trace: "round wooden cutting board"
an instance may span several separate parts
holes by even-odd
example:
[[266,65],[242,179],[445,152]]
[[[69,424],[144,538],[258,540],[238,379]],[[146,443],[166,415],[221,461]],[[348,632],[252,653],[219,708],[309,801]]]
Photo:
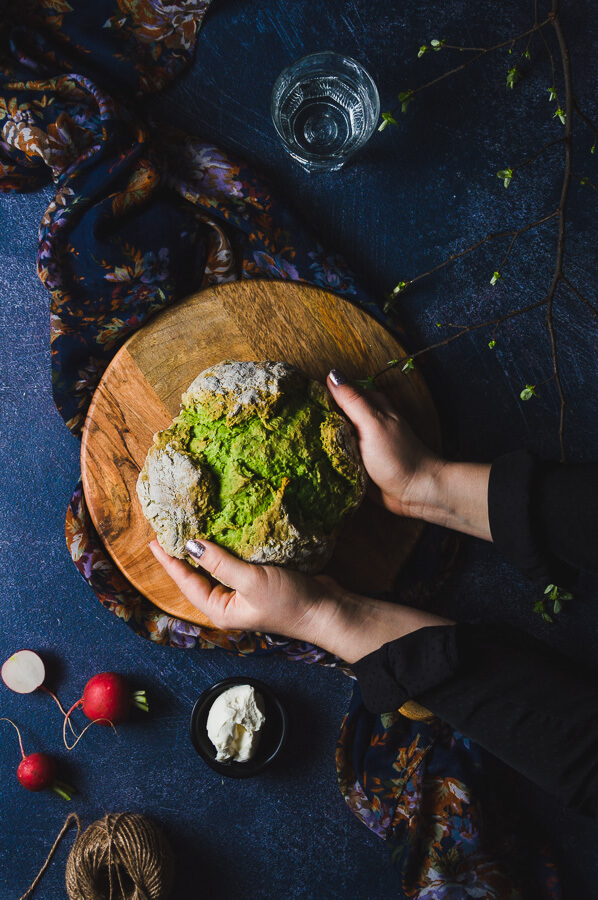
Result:
[[[113,359],[95,393],[84,428],[81,455],[83,485],[92,520],[109,553],[131,583],[162,610],[197,624],[211,623],[187,601],[154,558],[147,544],[155,535],[143,515],[136,494],[136,481],[155,433],[168,426],[179,411],[181,395],[202,370],[225,359],[288,361],[323,383],[331,367],[340,369],[350,378],[363,378],[382,369],[388,360],[405,354],[395,338],[371,316],[346,300],[327,291],[292,282],[246,280],[204,289],[158,314],[128,340]],[[391,515],[366,499],[358,512],[342,529],[333,558],[325,570],[347,587],[359,592],[389,589],[421,533],[421,523]],[[377,382],[425,441],[438,448],[440,429],[428,389],[417,370],[405,375],[398,368],[387,373]]]

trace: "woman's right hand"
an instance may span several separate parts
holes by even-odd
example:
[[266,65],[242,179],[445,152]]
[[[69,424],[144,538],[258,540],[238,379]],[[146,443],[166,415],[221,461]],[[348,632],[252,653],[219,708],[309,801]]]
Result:
[[355,427],[363,462],[371,480],[370,491],[376,501],[397,515],[421,519],[488,540],[491,536],[488,515],[488,487],[490,464],[448,462],[435,454],[416,436],[406,421],[383,394],[372,391],[362,392],[348,382],[341,372],[334,370],[328,375],[328,386],[335,401]]
[[328,375],[328,386],[335,401],[355,427],[363,461],[371,481],[370,492],[381,505],[398,515],[416,518],[425,518],[426,499],[430,497],[439,474],[446,463],[426,447],[414,433],[404,418],[399,415],[384,394],[370,390],[362,392],[346,380],[340,371],[334,370]]

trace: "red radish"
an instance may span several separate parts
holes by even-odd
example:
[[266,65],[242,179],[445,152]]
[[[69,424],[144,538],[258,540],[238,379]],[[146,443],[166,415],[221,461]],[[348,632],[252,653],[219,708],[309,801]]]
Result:
[[77,708],[81,707],[85,715],[92,720],[90,724],[96,723],[105,726],[113,726],[127,720],[133,705],[146,712],[149,710],[145,691],[139,691],[131,692],[127,681],[122,675],[112,672],[104,672],[93,676],[86,685],[82,696],[71,708],[66,715],[63,731],[66,748],[71,749],[66,742],[66,724],[72,712]]
[[75,793],[75,789],[63,782],[56,779],[56,764],[52,757],[42,753],[25,754],[19,728],[11,719],[1,716],[0,721],[6,721],[13,725],[17,732],[22,759],[17,769],[17,777],[20,784],[29,791],[36,792],[48,788],[64,799],[71,800],[71,794]]
[[23,757],[17,769],[17,778],[22,786],[31,791],[39,791],[48,787],[54,782],[56,774],[56,764],[53,759],[45,754],[39,753],[36,753]]

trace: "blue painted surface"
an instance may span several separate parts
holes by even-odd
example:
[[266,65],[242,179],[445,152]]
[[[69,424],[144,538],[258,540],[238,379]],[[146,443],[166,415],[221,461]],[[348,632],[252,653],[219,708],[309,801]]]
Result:
[[[335,781],[334,746],[350,691],[349,681],[335,672],[270,659],[241,661],[218,654],[174,651],[144,643],[99,604],[72,566],[63,539],[64,512],[78,474],[78,445],[55,412],[50,395],[47,296],[35,273],[37,225],[53,193],[50,188],[32,195],[3,197],[0,203],[1,268],[0,445],[0,659],[23,646],[39,650],[49,662],[49,681],[66,703],[75,701],[92,673],[115,668],[149,691],[153,709],[148,720],[136,716],[115,735],[96,727],[72,754],[60,750],[60,719],[50,700],[42,695],[19,698],[0,686],[0,712],[22,723],[27,750],[56,750],[63,777],[81,788],[75,807],[87,824],[107,811],[127,809],[146,812],[163,822],[178,852],[177,900],[230,897],[370,898],[398,893],[383,845],[346,810]],[[398,91],[430,79],[455,60],[447,51],[415,59],[420,42],[443,35],[451,42],[485,46],[529,25],[531,10],[505,0],[500,18],[472,0],[394,5],[382,0],[299,2],[216,0],[204,26],[193,71],[165,94],[145,103],[153,115],[210,138],[258,164],[368,281],[382,292],[428,268],[486,233],[515,225],[556,206],[560,184],[560,149],[534,164],[506,192],[494,173],[528,156],[559,133],[546,98],[551,76],[535,51],[525,82],[509,93],[503,85],[511,56],[491,57],[421,96],[396,128],[376,135],[363,153],[340,174],[310,177],[284,156],[269,121],[269,93],[277,73],[299,55],[319,49],[339,50],[362,61],[377,81],[385,109]],[[517,399],[522,386],[549,376],[550,359],[540,311],[501,329],[495,352],[488,351],[485,335],[464,339],[436,355],[426,366],[450,441],[466,459],[488,459],[523,444],[556,458],[557,406],[551,385],[527,405]],[[196,757],[187,735],[187,719],[196,696],[213,681],[244,672],[269,682],[289,706],[294,734],[285,762],[255,781],[224,783]],[[489,279],[505,249],[491,244],[423,284],[404,299],[400,312],[415,348],[438,338],[435,321],[471,321],[540,296],[550,279],[555,235],[551,224],[517,244],[503,284],[491,289]],[[598,611],[596,583],[587,578],[572,609],[550,629],[530,612],[538,593],[488,546],[466,540],[457,573],[434,604],[448,616],[510,621],[584,660],[596,671]],[[13,776],[19,754],[9,726],[1,724],[0,899],[19,897],[34,876],[68,810],[50,794],[26,794]],[[569,403],[568,444],[572,460],[598,459],[596,324],[572,297],[560,295],[557,332]],[[562,861],[566,898],[594,897],[598,890],[595,825],[562,811],[555,802],[513,779],[508,787],[527,811],[530,827],[548,829]],[[567,271],[592,298],[598,272],[595,192],[573,186]],[[592,49],[598,16],[591,0],[578,0],[567,13],[578,96],[595,115],[598,63]],[[67,841],[36,894],[42,900],[62,898]],[[596,158],[589,155],[590,136],[584,132],[575,169],[598,182]]]

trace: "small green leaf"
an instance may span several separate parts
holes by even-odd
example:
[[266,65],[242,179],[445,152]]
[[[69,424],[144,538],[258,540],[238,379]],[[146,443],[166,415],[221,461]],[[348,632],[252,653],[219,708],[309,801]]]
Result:
[[563,109],[559,107],[554,114],[553,117],[558,117],[563,125],[564,123],[565,125],[566,118],[566,114]]
[[440,51],[446,42],[446,39],[439,40],[435,39],[430,42],[432,48],[436,51]]
[[558,100],[557,99],[557,93],[555,87],[551,87],[547,89],[549,94],[549,102]]
[[504,187],[507,189],[513,177],[514,172],[512,168],[509,167],[501,171],[497,172],[497,177],[503,179]]
[[508,70],[506,85],[508,89],[513,89],[516,83],[521,79],[521,75],[517,66],[515,66]]
[[408,105],[413,100],[414,96],[412,91],[400,92],[397,99],[401,102],[401,110],[404,114],[406,112]]
[[525,53],[523,54],[526,59],[531,59],[531,54],[529,50],[530,49],[526,49]]
[[531,385],[527,384],[520,394],[520,399],[523,401],[527,401],[531,399],[535,396],[537,396],[536,387],[535,385]]
[[364,379],[358,379],[355,383],[359,386],[365,390],[369,390],[374,389],[375,385],[375,380],[374,376],[368,376]]
[[585,176],[584,176],[580,178],[580,185],[585,185],[589,183],[589,179]]
[[402,368],[403,373],[407,373],[415,368],[415,366],[413,358],[409,358],[405,363]]
[[387,362],[387,367],[393,367],[397,365],[399,361],[398,359],[394,359]]
[[568,601],[573,599],[573,595],[570,593],[559,588],[557,585],[549,584],[545,589],[544,594],[547,595],[554,605],[554,613],[557,614],[562,610],[564,601]]
[[590,153],[594,155],[595,153],[596,147],[595,142],[590,149]]
[[391,293],[392,296],[395,296],[404,291],[407,286],[407,283],[403,281],[399,281],[395,287],[393,289]]
[[489,341],[488,345],[489,349],[494,349],[496,345],[496,341],[497,340],[493,339]]
[[429,49],[430,48],[426,45],[422,45],[419,49],[418,56],[418,58],[421,58]]
[[503,280],[503,277],[499,270],[495,271],[494,272],[490,282],[491,285],[496,285],[498,281]]
[[440,322],[436,322],[435,324],[437,328],[441,328],[442,327],[442,323]]
[[397,121],[394,117],[391,112],[382,112],[382,122],[377,131],[382,131],[389,125],[398,125]]

